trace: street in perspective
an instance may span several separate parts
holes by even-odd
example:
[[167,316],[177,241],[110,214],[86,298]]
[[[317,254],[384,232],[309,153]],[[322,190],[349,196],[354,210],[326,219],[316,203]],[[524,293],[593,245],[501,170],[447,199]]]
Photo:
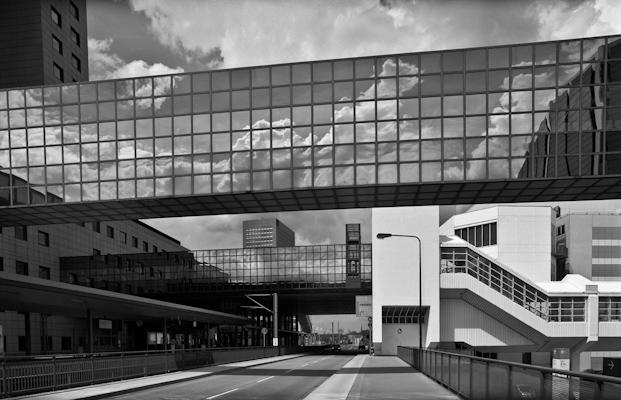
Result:
[[0,398],[55,400],[88,399],[345,399],[621,399],[621,21],[621,4],[602,0],[535,2],[368,0],[287,2],[283,1],[23,0],[0,3]]

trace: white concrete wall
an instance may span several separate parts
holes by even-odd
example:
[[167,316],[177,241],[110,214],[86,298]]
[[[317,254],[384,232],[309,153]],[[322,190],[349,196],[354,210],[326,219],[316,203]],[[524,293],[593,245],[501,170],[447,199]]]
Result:
[[496,259],[526,277],[536,281],[551,281],[552,267],[552,253],[553,228],[552,211],[550,207],[495,206],[454,216],[454,229],[489,223],[497,221],[497,245],[478,247],[481,251],[492,258]]
[[441,340],[444,342],[464,342],[474,347],[489,346],[527,346],[535,344],[530,340],[503,323],[460,299],[442,299],[440,308],[441,312]]
[[[382,232],[397,234],[417,235],[421,239],[422,251],[423,276],[422,286],[423,306],[430,306],[424,337],[426,345],[438,341],[440,336],[439,277],[439,209],[437,206],[407,207],[377,208],[372,210],[373,280],[373,343],[381,342],[381,354],[396,354],[397,339],[390,336],[384,340],[381,319],[382,305],[406,305],[417,306],[419,302],[419,294],[418,243],[416,239],[395,237],[381,240],[376,238],[376,234]],[[411,345],[418,345],[414,336],[410,336]],[[418,325],[410,325],[408,332],[413,329],[417,333]]]
[[566,243],[568,251],[568,257],[567,261],[569,264],[568,273],[579,274],[589,279],[592,279],[592,238],[593,216],[584,214],[573,214],[565,217],[560,220],[556,225],[565,224],[566,239]]
[[498,260],[533,281],[550,281],[552,274],[551,264],[552,260],[552,211],[550,207],[524,207],[498,206]]

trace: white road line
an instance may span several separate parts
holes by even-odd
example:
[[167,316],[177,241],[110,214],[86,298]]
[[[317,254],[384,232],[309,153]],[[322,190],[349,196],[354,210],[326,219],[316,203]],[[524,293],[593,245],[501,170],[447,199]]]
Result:
[[211,396],[206,398],[206,400],[209,400],[214,399],[221,396],[231,393],[238,390],[240,388],[236,388],[229,390],[216,395]]
[[301,367],[304,367],[309,365],[313,363],[304,363],[306,364],[302,364]]
[[348,372],[340,373],[340,370],[338,371],[327,379],[305,398],[305,400],[324,400],[328,399],[335,400],[343,400],[347,399],[349,393],[354,383],[360,369],[363,365],[368,355],[357,355],[344,365],[340,369],[355,369],[356,373]]
[[256,382],[256,383],[260,383],[268,380],[274,378],[274,376],[270,376],[265,378],[264,378],[257,381]]

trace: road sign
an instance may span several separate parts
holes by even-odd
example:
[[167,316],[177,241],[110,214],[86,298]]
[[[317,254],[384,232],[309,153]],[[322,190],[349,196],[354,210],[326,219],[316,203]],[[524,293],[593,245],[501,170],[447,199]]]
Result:
[[268,329],[265,327],[264,326],[261,330],[261,332],[264,336],[265,335],[268,333]]
[[611,358],[605,357],[602,364],[603,370],[603,375],[621,377],[621,358]]

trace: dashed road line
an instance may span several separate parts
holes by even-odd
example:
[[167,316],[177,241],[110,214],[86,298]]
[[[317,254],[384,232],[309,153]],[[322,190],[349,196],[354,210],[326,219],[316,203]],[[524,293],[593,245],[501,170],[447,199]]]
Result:
[[214,399],[221,396],[237,391],[240,388],[235,388],[230,390],[211,396],[206,398],[206,400],[209,400]]
[[256,383],[260,383],[266,381],[275,377],[276,376],[270,376],[265,378],[264,378],[257,381],[256,382]]

